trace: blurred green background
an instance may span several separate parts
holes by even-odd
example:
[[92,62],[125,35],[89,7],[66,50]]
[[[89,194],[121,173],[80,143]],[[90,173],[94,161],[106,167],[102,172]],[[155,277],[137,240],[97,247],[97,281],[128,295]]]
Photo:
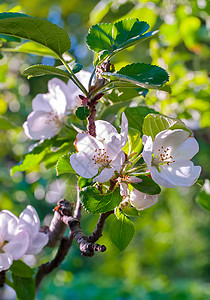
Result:
[[[206,192],[199,196],[200,186],[197,184],[190,188],[163,189],[158,204],[142,213],[141,217],[134,219],[136,234],[128,248],[123,252],[118,251],[109,239],[108,228],[111,217],[99,242],[107,246],[106,253],[98,253],[92,258],[82,258],[76,244],[72,248],[67,258],[59,269],[45,279],[37,296],[37,300],[82,299],[133,300],[137,299],[148,300],[210,300],[210,214],[202,209],[195,201],[199,197],[209,198],[210,190],[208,185]],[[210,2],[206,0],[141,1],[111,0],[49,0],[18,0],[1,2],[0,11],[6,11],[18,5],[17,10],[32,16],[46,18],[66,30],[69,34],[72,43],[71,54],[91,72],[93,55],[85,45],[85,37],[89,27],[98,22],[110,22],[129,17],[136,17],[149,23],[153,30],[161,30],[154,38],[121,53],[113,61],[117,69],[127,63],[144,62],[156,64],[169,71],[172,94],[150,91],[142,101],[169,116],[181,118],[193,131],[200,145],[200,150],[193,162],[202,166],[202,179],[210,178],[210,156],[209,152],[210,136],[210,77]],[[32,143],[25,136],[21,127],[27,116],[31,111],[31,101],[37,93],[47,92],[47,82],[51,77],[34,78],[29,81],[20,74],[28,65],[37,63],[54,64],[55,62],[52,58],[16,53],[6,53],[0,61],[0,115],[6,116],[16,125],[17,129],[0,132],[0,159],[1,163],[0,174],[0,209],[8,209],[18,214],[30,203],[36,208],[44,224],[48,225],[51,217],[54,203],[64,195],[68,201],[75,201],[75,186],[76,178],[63,176],[56,178],[55,168],[47,169],[42,165],[25,173],[18,172],[11,178],[9,172],[10,168],[20,161]],[[86,234],[91,233],[97,221],[97,217],[83,212],[82,226]],[[42,262],[52,259],[56,251],[47,249],[39,258]],[[121,108],[126,105],[122,102]]]

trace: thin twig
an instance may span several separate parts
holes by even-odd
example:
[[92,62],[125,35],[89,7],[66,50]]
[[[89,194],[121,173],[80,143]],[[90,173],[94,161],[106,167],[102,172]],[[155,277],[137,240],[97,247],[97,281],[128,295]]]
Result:
[[112,214],[114,213],[113,209],[112,211],[109,211],[105,213],[101,213],[98,221],[93,233],[89,236],[88,237],[88,241],[91,241],[89,242],[95,243],[102,235],[103,230],[105,223],[106,219]]
[[63,221],[69,228],[74,237],[78,244],[80,249],[81,253],[82,256],[86,256],[90,257],[94,255],[95,253],[95,251],[102,252],[106,251],[106,247],[103,245],[95,244],[89,240],[87,236],[85,236],[81,229],[80,224],[80,222],[76,219],[70,216],[63,216]]
[[92,99],[88,102],[88,107],[90,110],[90,114],[88,118],[87,119],[88,124],[87,125],[87,130],[90,135],[94,137],[96,137],[96,131],[95,120],[96,110],[95,106],[98,102],[98,100],[104,95],[101,93],[99,94],[98,94]]
[[[67,237],[62,238],[61,242],[56,255],[54,259],[47,263],[40,266],[36,279],[36,288],[38,289],[41,283],[45,276],[60,266],[60,265],[65,258],[73,242],[74,237],[75,238],[79,246],[82,256],[93,256],[95,253],[95,251],[103,252],[106,251],[106,247],[103,245],[94,244],[93,242],[89,241],[88,237],[84,235],[81,229],[79,220],[81,217],[81,203],[79,197],[79,187],[78,190],[78,194],[76,207],[74,213],[74,218],[72,215],[72,210],[69,210],[69,203],[63,199],[58,202],[58,207],[57,205],[54,211],[60,215],[59,222],[62,222],[69,227],[70,231],[68,239]],[[56,224],[55,227],[56,229]]]

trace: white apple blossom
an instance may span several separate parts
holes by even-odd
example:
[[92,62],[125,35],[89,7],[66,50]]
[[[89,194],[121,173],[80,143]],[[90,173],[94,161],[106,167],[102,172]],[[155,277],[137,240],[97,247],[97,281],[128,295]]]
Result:
[[42,249],[48,242],[49,238],[47,234],[43,232],[40,232],[40,222],[39,217],[36,211],[33,206],[29,205],[28,205],[26,209],[20,214],[19,219],[19,228],[23,228],[28,231],[29,237],[29,245],[25,254],[30,255],[30,254],[34,255],[39,253]]
[[144,147],[142,155],[144,159],[147,164],[153,180],[158,184],[164,187],[172,188],[176,186],[187,187],[193,185],[199,177],[201,170],[201,166],[194,166],[193,162],[189,160],[199,151],[199,146],[195,138],[191,137],[189,132],[181,129],[174,130],[166,130],[159,132],[156,136],[153,142],[151,136],[143,136],[142,140]]
[[27,250],[29,245],[29,237],[28,232],[24,229],[19,228],[18,223],[19,225],[19,221],[17,217],[10,212],[8,211],[1,211],[0,214],[0,271],[3,271],[9,269],[9,268],[12,264],[13,260],[18,260],[23,257]]
[[158,198],[159,196],[158,194],[154,195],[151,195],[143,193],[134,188],[133,189],[130,193],[129,198],[132,205],[138,210],[143,210],[152,206],[158,202]]
[[143,210],[157,203],[159,194],[155,195],[151,195],[143,193],[134,188],[131,189],[133,190],[129,190],[128,184],[131,183],[141,183],[143,179],[138,178],[134,176],[134,177],[125,176],[124,178],[118,178],[118,181],[120,185],[120,193],[122,197],[123,195],[123,202],[121,203],[129,203],[129,202],[138,210]]
[[[23,125],[24,130],[26,135],[31,139],[37,140],[42,139],[50,138],[56,135],[61,129],[65,120],[66,115],[67,115],[78,106],[82,103],[78,96],[80,91],[76,85],[70,80],[66,84],[61,80],[57,78],[54,78],[48,82],[48,93],[44,94],[39,94],[33,99],[32,104],[33,111],[29,115],[26,122]],[[85,71],[80,71],[77,76],[80,81],[87,87],[88,83],[88,77],[90,77],[90,73]]]
[[74,154],[70,156],[70,162],[74,170],[81,176],[85,178],[91,178],[99,173],[99,175],[94,178],[94,182],[98,182],[102,183],[108,181],[113,175],[115,171],[120,172],[122,165],[125,160],[125,155],[122,149],[125,144],[127,140],[128,123],[124,113],[123,112],[122,119],[121,131],[120,135],[115,128],[109,123],[105,121],[96,121],[96,139],[88,134],[84,133],[79,133],[76,138],[75,145],[78,153]]
[[25,257],[25,255],[31,255],[38,254],[47,243],[49,238],[48,235],[43,232],[40,232],[40,221],[36,211],[33,207],[29,205],[20,215],[18,219],[14,214],[13,215],[10,211],[4,210],[0,212],[0,271],[7,270],[12,264],[13,260],[18,260]]
[[128,135],[128,122],[124,112],[122,114],[121,131],[119,134],[118,132],[114,126],[108,122],[103,120],[98,120],[95,122],[96,128],[96,138],[102,142],[103,143],[108,143],[112,141],[116,141],[115,142],[120,148],[120,149],[124,147],[127,141]]

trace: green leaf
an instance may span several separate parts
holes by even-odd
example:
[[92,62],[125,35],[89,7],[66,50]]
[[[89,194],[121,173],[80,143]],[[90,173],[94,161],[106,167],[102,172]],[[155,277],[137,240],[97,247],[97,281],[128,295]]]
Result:
[[29,40],[40,44],[48,48],[60,57],[61,57],[63,53],[69,50],[71,45],[68,35],[65,31],[56,25],[46,20],[18,13],[0,13],[0,34],[3,34],[7,35],[21,38]]
[[130,207],[126,206],[128,207],[123,207],[122,209],[122,213],[128,216],[134,217],[139,216],[140,216],[140,211],[138,210],[134,207]]
[[23,53],[36,55],[43,56],[52,57],[56,59],[58,58],[56,54],[52,51],[44,46],[41,46],[43,45],[32,42],[26,42],[17,47],[13,48],[6,48],[2,47],[1,50],[1,51],[6,52],[19,52]]
[[35,280],[32,278],[26,278],[14,275],[13,273],[12,275],[13,283],[13,287],[16,292],[17,296],[17,300],[34,300],[35,298]]
[[84,107],[83,105],[82,107],[78,107],[76,111],[76,116],[81,120],[85,120],[90,114],[90,109],[86,106]]
[[[21,171],[29,171],[27,170],[33,171],[33,169],[37,167],[43,160],[46,153],[53,145],[60,146],[56,144],[56,140],[57,136],[53,137],[54,138],[44,140],[43,142],[39,142],[33,145],[33,148],[30,153],[26,154],[23,159],[20,163],[11,168],[10,173],[11,176],[13,176],[16,172]],[[64,141],[61,141],[61,145],[63,142]]]
[[104,50],[113,55],[118,52],[128,47],[132,46],[145,40],[149,38],[157,32],[152,32],[144,33],[149,29],[149,25],[145,22],[141,22],[136,18],[132,18],[123,20],[113,23],[100,23],[95,25],[90,28],[87,36],[86,41],[90,49],[98,53]]
[[108,211],[113,210],[115,207],[119,205],[122,200],[122,196],[120,195],[120,191],[117,187],[114,191],[105,193],[106,194],[100,194],[97,188],[93,187],[87,187],[80,191],[80,194],[81,200],[86,210],[92,213],[104,213]]
[[70,75],[69,73],[62,70],[56,67],[51,66],[47,65],[33,65],[24,70],[23,75],[27,76],[28,80],[29,79],[33,77],[41,76],[46,75],[55,75],[68,78],[68,79],[72,77]]
[[152,113],[156,113],[158,114],[155,110],[150,108],[146,106],[140,105],[141,106],[133,107],[127,107],[124,112],[128,120],[129,127],[139,130],[142,136],[142,128],[144,120],[144,119],[148,114]]
[[94,62],[94,66],[96,67],[100,62],[104,61],[106,57],[110,54],[109,51],[105,50],[103,51],[101,51],[98,55],[98,56]]
[[79,177],[79,179],[77,183],[78,187],[82,188],[81,189],[87,186],[89,186],[93,184],[93,179],[92,178],[88,179],[87,178]]
[[181,120],[174,118],[170,118],[163,115],[157,114],[150,114],[145,117],[143,125],[143,134],[148,135],[146,136],[151,136],[154,141],[156,135],[160,132],[164,130],[168,130],[168,129],[172,130],[177,129],[181,129],[187,131],[191,134],[193,134],[192,133]]
[[10,270],[15,276],[19,276],[25,278],[29,278],[33,277],[35,273],[34,270],[27,265],[22,261],[20,260],[16,260],[18,261],[13,261],[13,263],[10,268]]
[[33,148],[30,153],[26,154],[23,159],[22,162],[16,165],[10,170],[11,175],[12,177],[14,173],[18,171],[24,171],[31,172],[38,167],[43,161],[45,164],[46,168],[52,167],[53,166],[54,167],[60,157],[65,154],[69,152],[70,148],[69,144],[74,141],[75,137],[75,133],[73,129],[71,131],[71,129],[67,132],[72,134],[70,135],[69,135],[64,138],[60,138],[61,134],[50,139],[46,139],[45,141],[41,142],[39,142],[33,145]]
[[5,40],[9,42],[19,42],[22,41],[18,38],[9,36],[2,34],[0,34],[0,40]]
[[[82,70],[83,69],[83,65],[82,65],[74,60],[75,61],[72,61],[69,63],[68,64],[69,67],[74,74],[75,74]],[[61,66],[56,67],[61,70],[66,71],[66,67],[63,65],[59,65]]]
[[133,223],[130,219],[123,214],[122,213],[117,217],[119,218],[116,217],[113,219],[110,225],[109,232],[110,230],[110,237],[112,241],[121,251],[125,249],[128,246],[134,235],[135,231]]
[[76,173],[72,167],[70,163],[70,155],[73,153],[68,153],[66,154],[61,156],[58,160],[56,166],[56,175],[58,176],[65,173],[69,173],[76,174]]
[[126,144],[123,148],[123,151],[128,155],[133,154],[131,153],[136,153],[136,155],[134,157],[140,153],[142,146],[141,138],[141,134],[139,130],[129,127],[128,130],[128,140]]
[[31,171],[37,167],[42,161],[44,157],[45,153],[45,151],[43,151],[39,154],[27,154],[24,159],[21,163],[12,167],[10,171],[10,175],[13,176],[16,172],[21,171],[26,171],[30,170]]
[[113,102],[117,102],[126,101],[129,99],[131,100],[132,99],[141,96],[145,97],[148,92],[148,89],[143,89],[145,88],[137,87],[136,85],[128,84],[126,81],[125,83],[121,82],[117,85],[117,84],[112,83],[114,84],[112,92],[107,94],[105,93],[104,97]]
[[142,179],[142,182],[140,183],[130,183],[134,188],[141,192],[146,194],[153,195],[160,194],[161,190],[160,186],[153,181],[149,176],[141,175],[137,175],[138,178]]
[[203,187],[198,195],[196,199],[197,203],[205,210],[209,212],[210,212],[210,181],[206,179]]
[[70,143],[74,144],[73,143],[74,140],[69,140],[69,141],[62,144],[62,146],[57,148],[56,151],[50,150],[47,151],[45,156],[43,160],[46,168],[48,169],[53,167],[54,168],[58,160],[61,156],[69,153],[70,147]]
[[[32,77],[34,77],[46,75],[55,75],[68,78],[69,79],[71,79],[72,78],[70,74],[66,71],[64,66],[55,67],[47,65],[43,65],[42,64],[38,65],[35,65],[31,66],[24,70],[23,75],[28,76],[28,80],[29,79]],[[79,72],[82,68],[83,67],[81,64],[77,63],[75,61],[68,64],[71,69],[73,73],[75,73]]]
[[142,63],[134,63],[121,68],[119,71],[111,73],[112,72],[105,72],[101,75],[107,78],[108,78],[112,81],[119,81],[128,82],[147,89],[158,89],[169,80],[169,76],[167,72],[163,69],[162,68],[155,65],[146,64]]
[[9,120],[4,117],[0,117],[0,130],[5,130],[14,129],[15,127]]
[[105,110],[101,112],[100,119],[107,120],[115,120],[117,115],[119,114],[119,111],[122,111],[132,103],[132,100],[127,100],[129,101],[118,102],[120,103],[115,103],[112,105],[109,104]]

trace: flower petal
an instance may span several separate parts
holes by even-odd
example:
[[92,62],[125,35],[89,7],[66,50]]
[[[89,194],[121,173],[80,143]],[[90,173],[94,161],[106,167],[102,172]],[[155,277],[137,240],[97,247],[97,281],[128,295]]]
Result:
[[148,165],[149,169],[150,168],[152,159],[152,155],[153,147],[152,137],[150,136],[145,136],[145,134],[142,138],[142,139],[144,146],[142,154],[142,156],[144,160]]
[[51,85],[49,80],[48,85],[50,88],[50,93],[44,94],[40,94],[35,97],[32,102],[32,107],[34,112],[35,111],[56,112],[57,115],[64,115],[66,112],[67,106],[67,102],[66,97],[64,93],[61,89],[59,85]]
[[23,230],[18,233],[4,246],[2,248],[3,251],[10,254],[13,258],[13,260],[17,260],[21,258],[26,253],[29,243],[29,238],[28,234],[26,230]]
[[57,78],[53,78],[52,80],[48,81],[49,98],[49,102],[52,108],[58,115],[62,115],[66,113],[67,107],[68,99],[71,94],[70,93],[69,87],[61,80]]
[[42,232],[39,232],[33,240],[31,239],[30,238],[29,245],[29,246],[26,252],[26,254],[32,254],[34,255],[40,253],[43,247],[48,243],[49,237],[48,235]]
[[67,86],[69,90],[69,94],[67,98],[67,109],[70,110],[74,110],[76,107],[81,106],[82,102],[78,95],[82,92],[78,89],[78,87],[71,81],[73,80],[69,80],[67,84]]
[[85,178],[91,178],[97,174],[99,169],[100,165],[94,163],[94,162],[89,155],[85,152],[78,152],[80,153],[72,154],[70,157],[70,162],[72,167],[76,172],[76,173]]
[[129,193],[128,185],[126,183],[122,182],[121,184],[120,182],[120,195],[124,197],[128,197]]
[[93,182],[97,182],[102,183],[106,182],[113,176],[114,170],[113,168],[104,168],[100,174],[93,179]]
[[91,157],[93,157],[95,150],[102,149],[104,148],[103,144],[95,138],[88,134],[84,133],[80,133],[76,135],[75,147],[78,152],[82,152],[86,153]]
[[[81,92],[78,88],[72,81],[73,80],[69,80],[67,84],[69,91],[69,96],[67,99],[67,108],[71,110],[75,109],[76,107],[81,105],[81,99],[77,96],[82,93]],[[88,85],[90,76],[91,76],[91,73],[87,71],[81,70],[80,72],[76,74],[76,76],[84,86],[87,90],[88,89]]]
[[44,138],[42,139],[50,138],[56,135],[58,131],[61,127],[61,124],[60,124],[53,119],[53,115],[49,113],[41,111],[37,111],[30,113],[26,121],[23,125],[24,130],[26,135],[31,139],[38,140]]
[[123,150],[120,149],[122,149],[122,145],[121,138],[120,134],[116,135],[114,135],[114,134],[110,136],[111,140],[107,143],[104,143],[104,147],[106,151],[110,158],[111,159],[113,160],[119,152]]
[[0,272],[3,271],[8,270],[11,265],[12,265],[13,261],[13,257],[8,253],[0,253]]
[[49,93],[45,94],[38,94],[32,101],[32,107],[33,111],[40,111],[51,112],[52,110],[52,108],[49,101],[50,97],[51,97]]
[[121,131],[120,136],[121,134],[121,139],[122,147],[124,147],[127,141],[128,135],[128,121],[126,117],[124,111],[122,114],[121,129]]
[[157,167],[150,167],[150,170],[151,176],[154,181],[155,182],[159,185],[163,187],[172,188],[176,187],[175,186],[173,183],[168,180],[167,181],[167,177],[165,177],[163,172],[159,173],[157,169],[155,168]]
[[120,154],[119,152],[115,158],[114,158],[110,164],[114,169],[115,171],[116,169],[119,173],[122,167],[123,162],[124,164],[125,159],[125,155],[123,151],[121,149]]
[[161,167],[161,175],[165,178],[171,183],[176,186],[187,187],[188,187],[194,184],[197,180],[199,176],[201,171],[201,167],[199,166],[194,166],[193,162],[184,159],[180,160],[178,160],[174,163],[169,166],[165,165]]
[[101,141],[106,143],[110,142],[111,138],[110,134],[111,135],[114,135],[112,134],[118,135],[118,133],[115,127],[110,123],[106,121],[101,120],[97,120],[95,123],[96,127],[96,138]]
[[76,76],[84,86],[87,90],[88,88],[89,81],[91,74],[91,73],[87,71],[83,70],[82,70],[76,74]]
[[158,201],[158,196],[160,195],[150,195],[142,193],[135,189],[133,189],[130,193],[130,199],[131,203],[135,208],[139,210],[143,210],[157,203]]
[[195,156],[198,152],[199,151],[199,147],[198,143],[195,138],[191,137],[190,137],[186,139],[178,148],[174,150],[172,154],[174,159],[179,159],[183,158],[190,159]]
[[14,214],[9,211],[5,210],[4,210],[0,212],[0,235],[1,239],[5,240],[9,240],[8,241],[15,235],[17,228],[19,220],[18,219]]
[[29,234],[30,237],[37,235],[40,229],[40,222],[39,217],[34,207],[30,205],[28,205],[26,209],[20,214],[19,219],[19,225],[24,225]]
[[34,255],[24,255],[22,258],[23,262],[28,265],[28,266],[33,267],[36,265],[37,261]]
[[162,149],[160,148],[163,147],[163,149],[169,148],[169,154],[182,144],[189,136],[190,134],[189,132],[181,129],[178,129],[174,130],[165,130],[158,133],[155,138],[153,145],[153,150],[154,156],[158,155],[158,149]]
[[142,179],[134,176],[130,177],[129,176],[129,181],[132,183],[141,183],[142,181]]

